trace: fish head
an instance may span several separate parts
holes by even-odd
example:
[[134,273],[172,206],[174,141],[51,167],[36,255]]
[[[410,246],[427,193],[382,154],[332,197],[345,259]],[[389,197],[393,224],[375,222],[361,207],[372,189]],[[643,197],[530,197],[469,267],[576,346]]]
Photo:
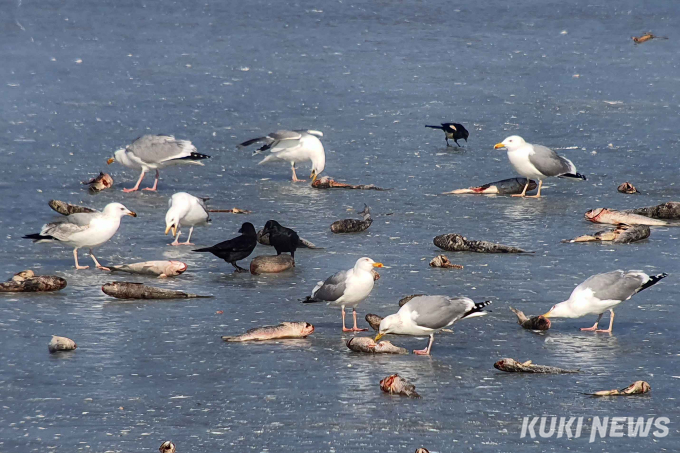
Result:
[[176,261],[172,260],[173,261],[169,261],[165,274],[169,276],[176,276],[181,274],[185,272],[188,267],[186,263],[180,261]]
[[164,441],[159,448],[159,452],[162,453],[175,453],[176,448],[174,444],[170,441]]
[[551,326],[551,322],[550,319],[546,318],[546,317],[542,315],[538,317],[537,326],[538,330],[549,330]]
[[586,220],[593,222],[597,222],[597,218],[604,213],[608,211],[606,208],[598,208],[596,209],[592,209],[586,212],[584,216]]
[[302,327],[301,332],[303,336],[307,336],[313,333],[315,329],[313,325],[307,322],[302,322]]

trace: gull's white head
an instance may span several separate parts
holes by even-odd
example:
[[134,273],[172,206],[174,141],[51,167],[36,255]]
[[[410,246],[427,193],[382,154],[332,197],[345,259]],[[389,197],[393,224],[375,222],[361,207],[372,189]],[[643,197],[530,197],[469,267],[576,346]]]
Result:
[[515,136],[510,136],[506,138],[503,142],[499,143],[494,146],[494,149],[499,149],[504,148],[508,150],[508,151],[512,151],[518,149],[526,144],[525,140],[521,136],[513,135]]
[[570,309],[568,302],[569,301],[565,301],[557,304],[552,307],[548,312],[542,315],[543,317],[548,318],[552,317],[555,318],[575,318],[580,317],[577,313]]
[[370,258],[364,257],[356,261],[354,268],[356,270],[361,270],[366,272],[370,272],[373,267],[379,268],[383,267],[383,263],[376,262]]
[[103,210],[103,214],[108,217],[121,218],[127,215],[134,217],[138,217],[136,213],[127,209],[123,204],[119,203],[108,203]]
[[167,212],[165,217],[165,221],[166,227],[165,232],[166,236],[171,229],[172,231],[173,237],[176,236],[176,232],[180,225],[180,214],[178,209],[171,207]]
[[317,137],[317,132],[320,136],[324,135],[319,131],[308,131],[309,135],[303,136],[304,147],[310,152],[309,157],[312,163],[312,171],[310,177],[313,183],[316,180],[320,173],[324,172],[326,159],[325,156],[325,151],[323,145]]
[[385,317],[381,322],[379,326],[378,333],[373,341],[377,342],[385,335],[390,333],[397,332],[397,326],[401,325],[402,321],[398,313]]

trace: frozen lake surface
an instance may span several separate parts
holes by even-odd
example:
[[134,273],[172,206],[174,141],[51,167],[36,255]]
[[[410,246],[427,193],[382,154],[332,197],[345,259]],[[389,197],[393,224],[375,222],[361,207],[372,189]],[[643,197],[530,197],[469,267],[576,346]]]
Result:
[[[432,451],[675,451],[679,432],[680,336],[677,319],[680,228],[654,228],[649,239],[633,245],[563,244],[559,241],[603,229],[582,219],[584,211],[600,206],[621,209],[680,200],[678,117],[679,112],[678,1],[493,1],[462,4],[446,1],[195,1],[173,2],[4,0],[0,12],[0,98],[0,194],[3,204],[0,268],[5,279],[26,268],[67,278],[69,287],[56,294],[0,296],[0,452],[155,452],[163,440],[175,441],[179,452],[411,452],[421,445]],[[357,355],[345,348],[338,308],[298,303],[321,279],[350,266],[363,255],[386,264],[370,298],[359,306],[360,326],[366,313],[391,314],[402,296],[414,293],[461,295],[494,302],[490,316],[464,321],[436,338],[432,357]],[[172,281],[116,277],[216,296],[212,299],[119,303],[101,293],[100,285],[117,278],[92,269],[75,272],[70,249],[20,239],[53,218],[50,198],[97,207],[119,200],[140,216],[124,219],[117,235],[96,254],[105,265],[155,259],[178,259],[189,263],[189,271]],[[177,190],[211,198],[210,207],[252,209],[250,216],[215,214],[211,227],[195,229],[193,241],[203,247],[233,237],[244,220],[261,227],[274,218],[325,249],[298,251],[295,271],[270,277],[233,274],[231,266],[211,256],[172,247],[163,232],[167,199]],[[549,333],[536,334],[520,329],[508,305],[535,316],[568,297],[573,288],[590,275],[619,268],[670,273],[669,278],[618,307],[613,335],[579,332],[595,319],[555,320]],[[589,177],[586,182],[549,181],[542,200],[473,196],[440,196],[441,192],[515,176],[505,154],[492,146],[512,133],[559,150]],[[256,166],[260,157],[234,147],[240,141],[282,128],[323,130],[327,157],[326,174],[343,181],[390,187],[391,191],[319,191],[291,182],[288,164]],[[192,140],[200,152],[213,156],[205,166],[162,171],[159,193],[121,193],[135,183],[138,173],[105,162],[118,149],[144,133],[166,133]],[[524,415],[669,417],[670,434],[665,438],[551,439],[519,438]],[[446,254],[464,270],[431,269],[427,262],[441,252],[431,243],[435,235],[452,232],[536,251],[535,255]],[[225,344],[219,336],[285,320],[302,320],[315,324],[316,332],[305,340],[256,344]],[[499,373],[491,365],[503,356],[584,371],[578,375],[540,376]],[[361,209],[367,202],[376,219],[367,233],[333,236],[328,225]],[[423,399],[412,400],[381,394],[377,382],[395,371],[414,382]],[[446,148],[442,133],[423,126],[448,121],[463,122],[472,135],[463,148]],[[592,399],[582,392],[624,387],[638,379],[651,383],[652,393],[640,397]],[[79,183],[102,170],[112,173],[115,189],[92,196]],[[71,337],[80,345],[76,352],[49,356],[46,346],[52,334]],[[647,31],[671,38],[634,45],[629,37]],[[425,347],[426,338],[387,338],[409,349]],[[630,180],[643,194],[623,196],[615,187]],[[273,252],[259,245],[254,254]]]

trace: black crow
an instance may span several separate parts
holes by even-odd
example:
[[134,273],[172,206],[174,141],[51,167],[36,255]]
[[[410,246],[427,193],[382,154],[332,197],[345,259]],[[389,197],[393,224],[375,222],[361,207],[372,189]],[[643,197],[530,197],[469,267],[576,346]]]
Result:
[[294,230],[282,226],[277,222],[273,220],[268,220],[263,230],[263,234],[269,234],[269,242],[276,250],[278,256],[283,252],[290,252],[293,259],[295,251],[300,245],[300,240],[298,235]]
[[448,141],[449,139],[453,139],[456,144],[460,147],[460,145],[457,140],[464,139],[467,143],[467,140],[469,133],[462,124],[456,123],[441,123],[441,126],[427,125],[425,127],[442,130],[444,131],[446,140],[447,146],[451,146]]
[[242,225],[238,232],[242,235],[222,242],[210,247],[193,250],[195,252],[209,252],[231,264],[235,267],[237,272],[248,271],[235,263],[249,256],[253,251],[257,244],[257,233],[252,223],[247,222]]

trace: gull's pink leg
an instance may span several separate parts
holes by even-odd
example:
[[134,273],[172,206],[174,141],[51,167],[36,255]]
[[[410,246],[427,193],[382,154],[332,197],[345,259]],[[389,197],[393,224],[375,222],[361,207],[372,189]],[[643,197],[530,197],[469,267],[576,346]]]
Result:
[[353,317],[354,325],[352,329],[351,330],[356,332],[361,331],[366,331],[369,329],[362,329],[357,327],[357,314],[355,308],[353,308]]
[[299,182],[303,180],[298,179],[296,174],[295,163],[293,163],[295,162],[291,163],[292,173],[292,181],[295,182]]
[[610,309],[610,321],[609,328],[606,330],[600,329],[595,331],[597,332],[610,333],[612,332],[614,317],[614,313],[613,309]]
[[596,322],[592,327],[586,328],[582,328],[579,330],[584,331],[597,331],[598,326],[603,314],[600,314]]
[[341,309],[342,311],[342,328],[343,332],[350,332],[353,330],[351,329],[346,328],[345,321],[345,309],[343,305]]
[[179,240],[180,234],[181,236],[181,232],[178,228],[177,233],[176,237],[175,235],[175,240],[171,243],[168,245],[175,246],[176,246],[180,245]]
[[417,355],[430,355],[431,348],[434,340],[434,334],[430,334],[430,339],[427,348],[426,348],[422,350],[414,350],[413,353]]
[[109,271],[110,271],[110,269],[106,267],[100,265],[100,264],[96,258],[93,254],[91,248],[90,250],[90,255],[94,262],[97,268],[102,270]]
[[541,192],[542,184],[542,180],[539,180],[538,191],[536,195],[528,196],[526,197],[531,198],[541,198]]
[[90,267],[88,266],[80,266],[78,262],[77,248],[75,248],[73,252],[75,261],[75,268],[78,270],[87,269]]
[[141,189],[143,190],[148,191],[155,191],[157,190],[157,186],[159,179],[159,171],[157,168],[156,171],[154,185],[152,186],[153,187]]
[[516,194],[510,195],[513,197],[524,197],[526,196],[526,192],[529,185],[529,184],[528,180],[527,183],[524,188],[521,194]]
[[191,244],[190,240],[193,230],[194,227],[192,226],[190,229],[190,230],[187,241],[180,244],[183,245],[196,245],[192,243]]
[[145,175],[145,170],[142,170],[142,171],[138,180],[136,184],[133,188],[129,189],[123,189],[123,192],[127,193],[137,191]]

